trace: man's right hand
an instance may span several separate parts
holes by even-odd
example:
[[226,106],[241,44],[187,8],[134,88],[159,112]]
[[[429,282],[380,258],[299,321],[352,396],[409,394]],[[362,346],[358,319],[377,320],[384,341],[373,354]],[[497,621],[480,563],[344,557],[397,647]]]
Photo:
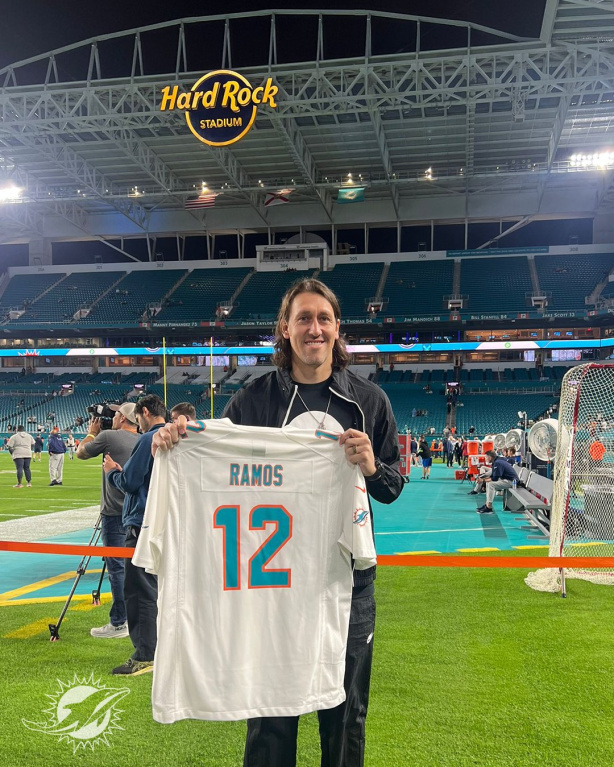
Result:
[[88,433],[93,435],[95,437],[100,433],[101,429],[101,422],[100,418],[91,417],[88,426]]
[[182,438],[187,437],[186,425],[189,420],[184,416],[179,416],[176,423],[168,423],[163,427],[157,430],[153,436],[152,445],[152,456],[159,449],[166,451],[172,449],[178,442]]

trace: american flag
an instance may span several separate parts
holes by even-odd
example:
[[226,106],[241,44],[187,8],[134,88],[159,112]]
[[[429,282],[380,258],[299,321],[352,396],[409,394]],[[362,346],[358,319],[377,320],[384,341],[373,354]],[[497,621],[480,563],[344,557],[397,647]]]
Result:
[[266,193],[265,204],[264,202],[265,207],[271,207],[276,205],[280,205],[289,202],[289,195],[295,190],[291,189],[283,189],[276,193]]
[[216,193],[208,192],[204,192],[198,195],[190,197],[185,200],[185,209],[193,209],[213,207],[215,203]]

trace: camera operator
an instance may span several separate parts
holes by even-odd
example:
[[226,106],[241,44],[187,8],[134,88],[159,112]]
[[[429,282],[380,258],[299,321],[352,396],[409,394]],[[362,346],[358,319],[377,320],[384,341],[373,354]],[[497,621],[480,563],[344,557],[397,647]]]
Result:
[[[121,466],[127,462],[138,439],[135,405],[131,403],[125,403],[121,405],[108,405],[109,409],[115,411],[111,429],[102,429],[102,418],[92,417],[89,422],[88,433],[81,441],[76,452],[77,458],[87,460],[102,454],[111,456]],[[112,596],[112,603],[109,615],[109,623],[99,628],[92,628],[90,632],[91,636],[101,638],[124,637],[128,636],[128,630],[124,597],[124,559],[107,557],[106,563]],[[100,507],[102,540],[104,546],[124,547],[126,531],[122,524],[122,514],[124,494],[121,490],[107,482],[103,470]]]

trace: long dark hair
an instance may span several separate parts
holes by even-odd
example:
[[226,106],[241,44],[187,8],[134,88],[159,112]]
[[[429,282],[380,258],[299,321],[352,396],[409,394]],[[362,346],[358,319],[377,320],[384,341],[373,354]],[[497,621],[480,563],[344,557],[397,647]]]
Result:
[[[292,351],[290,340],[283,337],[283,324],[288,322],[290,316],[292,303],[296,296],[303,293],[314,293],[320,295],[330,303],[336,320],[340,320],[340,308],[338,300],[334,292],[319,280],[306,278],[299,280],[291,285],[283,297],[279,309],[275,331],[274,352],[272,360],[275,365],[280,368],[291,369],[292,365]],[[333,367],[344,369],[349,364],[350,356],[347,351],[345,341],[340,335],[335,341],[333,348]]]

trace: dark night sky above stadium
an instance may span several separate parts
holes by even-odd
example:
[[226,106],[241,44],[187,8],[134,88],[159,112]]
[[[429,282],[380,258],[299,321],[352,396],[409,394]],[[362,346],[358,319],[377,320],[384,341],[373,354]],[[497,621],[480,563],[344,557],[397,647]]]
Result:
[[[293,9],[361,9],[418,15],[469,21],[522,36],[538,38],[545,0],[516,0],[512,3],[495,0],[398,0],[335,0],[331,2],[303,0],[266,3],[255,0],[226,0],[222,3],[203,0],[178,0],[139,2],[132,0],[101,0],[92,3],[84,0],[0,0],[2,11],[2,23],[0,31],[0,67],[95,36],[186,17],[202,16],[278,8]],[[441,47],[445,47],[445,38],[441,38]]]

